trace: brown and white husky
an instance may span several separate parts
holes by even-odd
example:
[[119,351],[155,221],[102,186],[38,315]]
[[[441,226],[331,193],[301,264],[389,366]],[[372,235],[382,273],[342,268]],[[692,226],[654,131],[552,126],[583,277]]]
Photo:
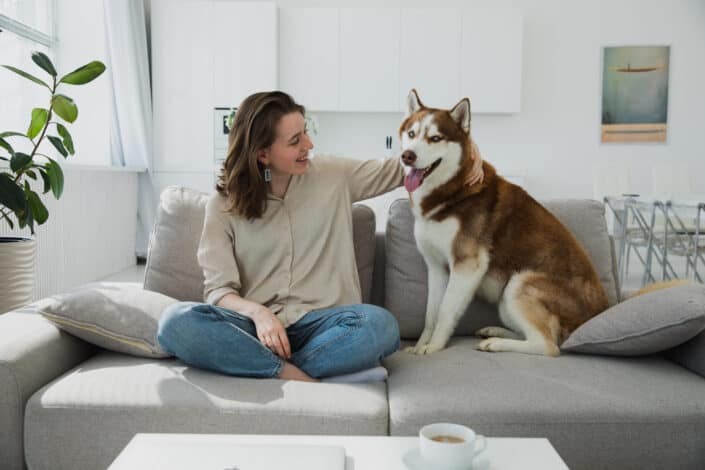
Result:
[[469,173],[480,154],[470,135],[470,101],[466,97],[450,110],[427,108],[421,102],[415,90],[411,90],[407,100],[408,112],[399,130],[402,149],[401,159],[408,171],[405,182],[415,220],[414,231],[416,242],[428,268],[428,296],[424,329],[416,345],[405,350],[418,354],[427,354],[443,349],[475,293],[498,306],[500,318],[505,327],[489,327],[479,330],[475,335],[486,338],[477,347],[484,351],[507,351],[554,356],[560,353],[559,345],[577,327],[608,307],[607,297],[585,250],[562,223],[521,188],[500,177],[489,163],[483,161],[484,180],[468,186]]

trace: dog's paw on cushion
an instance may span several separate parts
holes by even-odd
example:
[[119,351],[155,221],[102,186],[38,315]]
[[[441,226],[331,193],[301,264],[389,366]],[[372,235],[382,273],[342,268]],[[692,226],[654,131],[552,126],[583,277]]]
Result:
[[88,342],[109,350],[142,357],[161,358],[170,356],[159,345],[156,339],[159,319],[163,310],[178,300],[156,292],[145,290],[137,283],[110,282],[99,282],[85,285],[65,294],[54,296],[53,301],[39,309],[39,313],[65,331]]
[[705,286],[698,284],[690,284],[656,291],[631,298],[612,307],[589,320],[574,331],[561,346],[561,350],[582,353],[627,356],[645,355],[660,352],[677,346],[691,339],[705,329]]

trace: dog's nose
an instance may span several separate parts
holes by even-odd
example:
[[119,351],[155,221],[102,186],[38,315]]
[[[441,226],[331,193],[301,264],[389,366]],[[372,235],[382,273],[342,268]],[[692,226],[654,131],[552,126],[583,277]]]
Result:
[[402,154],[401,158],[404,164],[409,165],[413,164],[416,160],[417,158],[416,154],[414,152],[410,150],[405,150]]

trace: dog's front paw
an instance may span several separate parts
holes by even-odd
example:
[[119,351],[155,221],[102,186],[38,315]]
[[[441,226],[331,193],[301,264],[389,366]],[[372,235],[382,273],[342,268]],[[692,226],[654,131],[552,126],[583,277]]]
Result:
[[419,348],[417,350],[416,354],[421,355],[425,355],[433,353],[439,351],[443,349],[443,346],[441,345],[426,344]]
[[487,338],[479,343],[476,348],[481,351],[490,352],[495,352],[499,350],[496,343],[498,338]]
[[401,351],[408,353],[415,354],[416,350],[416,347],[414,346],[410,346],[403,348],[403,350]]

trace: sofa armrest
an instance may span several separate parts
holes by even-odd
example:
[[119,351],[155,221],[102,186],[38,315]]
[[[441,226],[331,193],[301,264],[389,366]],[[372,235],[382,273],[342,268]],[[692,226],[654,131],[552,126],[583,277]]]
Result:
[[29,307],[0,315],[0,459],[5,469],[20,470],[24,468],[23,430],[26,401],[39,389],[63,373],[95,354],[97,348],[64,332],[38,314],[34,308]]

